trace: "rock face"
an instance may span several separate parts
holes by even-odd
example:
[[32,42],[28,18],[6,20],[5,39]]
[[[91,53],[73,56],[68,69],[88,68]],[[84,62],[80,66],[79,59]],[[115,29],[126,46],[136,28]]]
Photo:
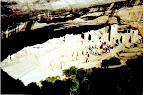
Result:
[[[29,17],[28,19],[22,22],[17,22],[13,21],[14,24],[6,26],[2,26],[8,29],[2,32],[2,40],[5,36],[7,37],[11,35],[13,33],[11,32],[27,31],[35,29],[40,28],[47,26],[56,26],[55,29],[59,29],[60,27],[57,28],[57,25],[61,25],[62,28],[69,28],[73,26],[79,26],[92,25],[111,24],[123,24],[127,25],[127,27],[131,26],[137,28],[142,36],[143,34],[143,26],[142,22],[143,18],[143,5],[139,5],[130,7],[122,7],[121,5],[120,9],[115,8],[115,6],[118,6],[118,4],[111,3],[113,4],[106,4],[108,5],[90,7],[83,9],[76,8],[69,11],[70,10],[63,9],[53,10],[41,11],[31,14],[31,12]],[[18,15],[19,16],[23,19],[24,18],[26,18],[26,14],[20,15],[12,14],[10,16],[16,15],[16,19]],[[2,18],[3,17],[2,21],[6,21],[4,20],[9,18],[9,17],[5,17],[3,14]],[[9,28],[12,27],[14,26],[12,25],[16,25],[17,27],[13,29]],[[4,14],[8,16],[10,15],[6,14]],[[114,6],[115,9],[113,9]],[[134,11],[137,10],[139,11]],[[15,20],[18,21],[20,20]],[[23,13],[22,11],[21,13]],[[11,17],[10,19],[12,19]],[[9,22],[8,24],[10,24]],[[1,29],[3,30],[3,28]],[[39,14],[40,13],[42,14]]]
[[[126,22],[133,22],[142,21],[143,17],[143,6],[133,6],[135,7],[127,8],[123,8],[118,10],[115,14],[115,15],[120,17],[120,18]],[[138,11],[135,11],[136,10]]]
[[11,6],[8,7],[10,8],[15,12],[13,13],[20,14],[28,14],[32,12],[44,10],[47,10],[45,11],[50,10],[50,11],[53,10],[60,10],[58,9],[72,10],[86,8],[91,6],[98,5],[106,4],[120,1],[127,1],[125,0],[100,0],[102,1],[96,0],[88,0],[90,1],[84,0],[79,0],[81,1],[73,0],[74,1],[66,0],[29,0],[31,1],[25,0],[21,1],[17,0],[10,0],[12,1],[6,0],[1,0],[2,2],[6,2],[11,4],[12,3],[16,3],[11,5]]
[[[63,74],[63,70],[67,69],[73,66],[86,69],[95,67],[97,68],[101,68],[102,60],[108,60],[113,57],[120,59],[120,64],[118,65],[108,66],[108,68],[117,68],[123,66],[128,59],[132,58],[136,58],[137,55],[142,55],[143,49],[143,8],[142,1],[130,0],[134,2],[123,0],[83,0],[79,1],[75,0],[72,1],[68,0],[30,0],[32,1],[25,0],[21,1],[17,0],[11,0],[11,2],[8,0],[2,0],[3,4],[2,8],[4,12],[3,12],[1,17],[4,22],[2,29],[2,36],[1,34],[2,41],[9,38],[16,33],[20,32],[24,32],[31,33],[35,31],[33,30],[41,29],[45,27],[46,31],[51,32],[52,28],[55,31],[62,30],[66,30],[70,28],[79,27],[83,26],[84,27],[92,25],[98,28],[96,29],[90,29],[86,32],[79,30],[78,34],[73,35],[74,31],[70,34],[64,33],[63,37],[50,39],[43,43],[32,46],[28,46],[13,54],[4,59],[0,65],[2,69],[15,79],[19,79],[26,85],[35,82],[41,86],[40,81],[44,80],[48,77],[55,77],[60,76],[60,81],[68,78]],[[12,20],[11,22],[7,22],[10,17]],[[7,7],[8,12],[4,11]],[[99,26],[105,26],[102,28]],[[44,31],[39,31],[42,33]],[[34,40],[39,40],[38,38]]]

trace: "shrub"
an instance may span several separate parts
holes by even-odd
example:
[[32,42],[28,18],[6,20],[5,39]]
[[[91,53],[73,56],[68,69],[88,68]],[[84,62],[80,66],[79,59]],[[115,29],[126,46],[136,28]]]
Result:
[[119,59],[115,57],[112,58],[108,60],[102,60],[102,64],[101,62],[102,66],[103,67],[107,67],[111,65],[120,65],[121,63],[120,64],[120,59]]
[[47,76],[46,81],[49,82],[55,83],[56,80],[60,80],[60,76],[55,76],[57,77],[48,77]]

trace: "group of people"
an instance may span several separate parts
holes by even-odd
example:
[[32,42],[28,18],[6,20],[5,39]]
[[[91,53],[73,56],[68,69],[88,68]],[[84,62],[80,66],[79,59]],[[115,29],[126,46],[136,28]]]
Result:
[[107,42],[102,42],[102,43],[100,47],[101,48],[97,48],[93,46],[90,46],[89,48],[89,52],[87,53],[94,55],[101,55],[106,54],[110,52],[110,49],[113,49],[113,47],[110,47],[110,46],[105,43]]

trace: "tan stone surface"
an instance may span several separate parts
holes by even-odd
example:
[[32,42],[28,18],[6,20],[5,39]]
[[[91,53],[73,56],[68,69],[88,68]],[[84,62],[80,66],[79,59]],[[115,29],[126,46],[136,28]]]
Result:
[[[128,8],[122,8],[116,11],[115,16],[119,16],[122,20],[130,22],[139,21],[141,20],[143,13],[143,5],[138,5],[140,6],[136,6]],[[137,10],[137,11],[136,12],[136,10]]]

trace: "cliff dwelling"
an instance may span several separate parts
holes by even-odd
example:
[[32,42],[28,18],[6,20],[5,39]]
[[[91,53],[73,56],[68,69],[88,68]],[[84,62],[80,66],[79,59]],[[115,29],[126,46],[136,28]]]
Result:
[[116,95],[127,95],[131,94],[140,95],[142,94],[142,88],[143,54],[143,0],[1,0],[1,62],[0,66],[2,70],[1,79],[2,77],[2,94],[44,94],[57,95],[58,93],[64,95],[96,95],[94,94],[103,95],[107,94]]

